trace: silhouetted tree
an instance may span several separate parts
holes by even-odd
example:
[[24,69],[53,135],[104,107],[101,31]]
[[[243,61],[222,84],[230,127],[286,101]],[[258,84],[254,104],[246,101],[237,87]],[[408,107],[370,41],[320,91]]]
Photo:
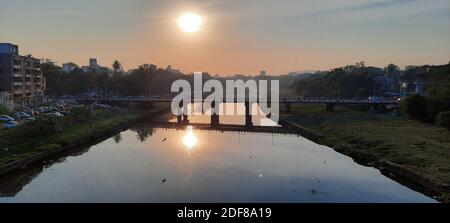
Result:
[[114,60],[112,64],[112,67],[115,73],[118,73],[123,71],[122,65],[121,64],[118,60]]

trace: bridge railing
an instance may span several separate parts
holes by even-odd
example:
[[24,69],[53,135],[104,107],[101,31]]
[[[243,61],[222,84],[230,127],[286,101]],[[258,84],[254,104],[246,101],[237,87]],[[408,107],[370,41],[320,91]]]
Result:
[[[396,100],[388,100],[390,99],[382,100],[369,100],[347,99],[282,99],[277,101],[273,101],[269,100],[268,103],[278,102],[284,104],[288,103],[291,104],[299,103],[310,104],[325,104],[329,103],[336,104],[396,104],[400,103]],[[174,99],[170,98],[159,98],[140,96],[128,96],[116,97],[100,96],[95,97],[76,97],[75,99],[79,101],[113,101],[118,102],[116,101],[123,102],[170,102]],[[246,100],[234,100],[232,102],[237,103],[244,103]],[[197,100],[193,99],[192,102],[204,102],[205,99]],[[224,100],[224,102],[230,102],[231,104],[231,101]]]

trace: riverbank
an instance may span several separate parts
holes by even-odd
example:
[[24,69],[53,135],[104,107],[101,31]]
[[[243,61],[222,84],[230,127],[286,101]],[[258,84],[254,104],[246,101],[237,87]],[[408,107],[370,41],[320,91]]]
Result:
[[338,108],[332,113],[325,112],[324,106],[299,106],[292,108],[293,114],[282,114],[281,118],[294,125],[300,125],[303,130],[311,135],[310,139],[319,143],[324,144],[365,164],[376,167],[386,174],[394,178],[399,178],[400,182],[414,186],[420,186],[419,190],[429,194],[437,195],[438,200],[450,203],[450,132],[446,129],[408,119],[403,116],[392,116],[384,114],[369,114],[351,109]]
[[[91,143],[103,137],[107,137],[131,126],[139,121],[151,119],[159,115],[167,112],[168,108],[164,106],[155,108],[150,111],[145,111],[121,109],[115,109],[100,111],[96,111],[89,115],[88,119],[75,124],[70,125],[65,122],[67,127],[57,122],[53,126],[61,130],[47,134],[41,134],[35,131],[36,135],[32,136],[20,134],[20,129],[15,129],[18,133],[13,132],[10,130],[0,132],[0,176],[25,167],[29,165],[65,151]],[[39,122],[38,127],[32,127],[35,129],[46,129],[44,125]]]

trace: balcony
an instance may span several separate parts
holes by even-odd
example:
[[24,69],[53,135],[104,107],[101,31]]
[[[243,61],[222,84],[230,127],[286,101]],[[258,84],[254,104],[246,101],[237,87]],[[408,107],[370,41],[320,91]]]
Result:
[[13,85],[16,86],[22,86],[23,85],[22,82],[14,82]]

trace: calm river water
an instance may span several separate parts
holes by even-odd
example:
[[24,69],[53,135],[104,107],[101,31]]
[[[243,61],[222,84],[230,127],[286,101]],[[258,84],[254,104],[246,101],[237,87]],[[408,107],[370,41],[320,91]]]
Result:
[[0,202],[436,202],[435,200],[408,188],[384,176],[376,169],[359,165],[350,158],[337,152],[326,146],[319,145],[299,136],[293,135],[206,131],[191,129],[176,130],[159,128],[152,125],[141,124],[86,149],[42,163],[0,180]]

